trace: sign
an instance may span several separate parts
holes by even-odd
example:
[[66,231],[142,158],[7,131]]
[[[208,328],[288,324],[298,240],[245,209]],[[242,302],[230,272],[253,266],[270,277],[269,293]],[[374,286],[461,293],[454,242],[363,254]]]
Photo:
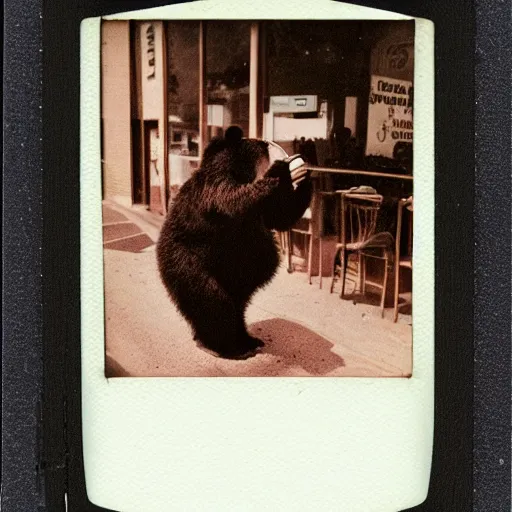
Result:
[[270,110],[275,113],[287,113],[310,112],[317,112],[317,95],[302,95],[300,96],[270,96]]
[[153,24],[151,24],[147,27],[146,31],[147,51],[146,49],[147,57],[147,62],[148,70],[147,79],[155,79],[155,70],[156,72],[155,63],[155,29]]
[[413,138],[413,91],[412,82],[375,75],[371,76],[371,90],[369,100],[366,154],[391,158],[395,157],[395,150],[397,143],[401,146],[412,144]]
[[140,61],[140,75],[142,115],[144,120],[159,120],[163,123],[166,117],[164,106],[164,99],[166,92],[167,85],[163,78],[164,63],[163,58],[163,22],[154,21],[152,22],[137,22],[138,38]]
[[402,70],[406,68],[411,62],[410,55],[412,51],[413,55],[413,48],[411,44],[407,43],[401,43],[399,44],[392,44],[387,48],[386,52],[386,56],[387,62],[389,69],[396,70]]

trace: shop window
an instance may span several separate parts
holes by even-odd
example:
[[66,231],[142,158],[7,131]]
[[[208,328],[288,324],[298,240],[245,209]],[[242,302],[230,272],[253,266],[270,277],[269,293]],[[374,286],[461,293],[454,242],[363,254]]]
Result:
[[222,135],[229,125],[239,125],[246,135],[249,129],[249,91],[250,69],[250,22],[211,21],[206,24],[206,83],[208,112],[207,121],[208,129],[206,139],[210,141],[211,137]]
[[[362,153],[361,138],[356,129],[355,111],[350,119],[350,125],[346,127],[347,97],[351,106],[356,105],[358,98],[367,98],[368,90],[371,39],[363,29],[361,21],[339,22],[273,21],[266,23],[267,73],[267,106],[264,121],[264,134],[290,150],[301,152],[311,164],[327,167],[358,167],[357,155]],[[275,97],[282,98],[281,105],[289,98],[288,107],[272,106]],[[306,103],[300,104],[301,97],[313,98]]]
[[170,197],[172,202],[182,184],[188,179],[199,164],[199,22],[193,21],[180,21],[178,22],[168,22],[166,27],[167,49],[167,99],[169,170]]
[[[171,153],[198,157],[199,118],[199,96],[198,92],[199,74],[199,23],[195,21],[167,22],[167,58],[168,62],[167,79],[167,93],[169,133],[170,141],[172,145]],[[178,142],[182,143],[179,147],[173,145]]]

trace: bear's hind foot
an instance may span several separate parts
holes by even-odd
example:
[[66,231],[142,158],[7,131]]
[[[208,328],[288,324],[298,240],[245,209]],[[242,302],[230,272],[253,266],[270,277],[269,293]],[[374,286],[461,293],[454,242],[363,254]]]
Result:
[[207,346],[202,343],[197,339],[194,338],[196,342],[196,346],[200,349],[215,357],[224,359],[239,360],[244,360],[253,357],[257,354],[257,347],[245,345],[239,348],[233,349],[214,349]]
[[265,344],[262,340],[256,337],[250,336],[252,335],[247,334],[244,341],[245,341],[246,346],[250,348],[255,349],[264,348]]
[[226,359],[239,360],[245,360],[255,356],[257,353],[257,348],[247,348],[243,347],[245,348],[235,350],[220,352],[218,356]]

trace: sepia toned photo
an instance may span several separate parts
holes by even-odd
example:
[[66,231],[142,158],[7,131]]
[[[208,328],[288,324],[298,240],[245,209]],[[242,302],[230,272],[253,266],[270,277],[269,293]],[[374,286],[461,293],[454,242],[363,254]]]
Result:
[[412,317],[414,176],[413,161],[414,21],[232,21],[103,20],[101,27],[101,124],[102,200],[106,377],[411,377],[413,355]]

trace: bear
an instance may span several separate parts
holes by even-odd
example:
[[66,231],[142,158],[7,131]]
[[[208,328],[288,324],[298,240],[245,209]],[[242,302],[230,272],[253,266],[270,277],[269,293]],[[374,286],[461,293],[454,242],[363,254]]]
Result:
[[275,275],[280,263],[279,249],[273,231],[287,231],[303,216],[310,203],[312,194],[312,184],[309,171],[295,188],[287,162],[277,161],[270,166],[267,142],[257,139],[244,138],[242,130],[237,127],[229,127],[223,137],[213,139],[205,149],[200,166],[181,188],[169,210],[157,241],[156,254],[160,276],[171,300],[191,327],[197,346],[216,356],[229,359],[246,359],[255,355],[264,343],[248,333],[245,321],[245,311],[255,292],[269,283]]

